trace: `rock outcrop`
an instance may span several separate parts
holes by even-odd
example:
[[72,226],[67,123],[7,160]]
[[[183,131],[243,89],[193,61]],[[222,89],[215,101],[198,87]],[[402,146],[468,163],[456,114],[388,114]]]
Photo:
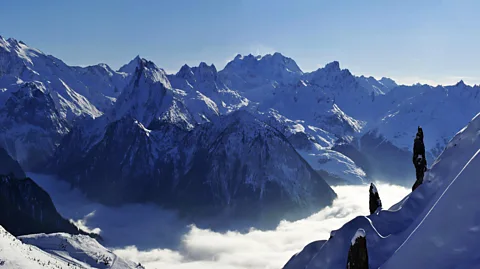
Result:
[[368,257],[367,244],[365,232],[363,229],[359,229],[356,233],[352,239],[351,245],[348,254],[347,266],[345,267],[348,269],[369,269],[368,262]]
[[379,196],[378,191],[374,183],[371,183],[369,191],[369,206],[370,214],[373,214],[382,208],[382,205],[381,200]]

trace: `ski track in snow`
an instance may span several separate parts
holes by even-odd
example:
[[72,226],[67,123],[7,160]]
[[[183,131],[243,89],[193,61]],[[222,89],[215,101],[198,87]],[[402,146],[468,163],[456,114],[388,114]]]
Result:
[[[69,189],[69,185],[50,176],[30,174],[51,196],[60,213],[84,228],[95,231],[100,231],[104,239],[103,245],[114,249],[114,252],[122,258],[141,263],[150,269],[158,268],[185,269],[194,268],[198,269],[209,268],[217,269],[281,268],[293,254],[301,250],[305,245],[313,240],[326,240],[330,235],[330,231],[339,228],[348,221],[359,215],[368,215],[368,195],[369,185],[335,187],[338,197],[332,205],[309,217],[295,222],[282,221],[274,231],[261,231],[253,229],[246,233],[241,233],[236,231],[218,232],[199,228],[179,220],[174,213],[162,209],[153,205],[129,205],[116,208],[112,208],[89,201],[78,190]],[[384,206],[388,207],[399,201],[410,191],[406,188],[378,183],[378,190]]]
[[435,208],[436,206],[445,194],[450,188],[455,181],[457,180],[459,176],[461,176],[463,172],[475,158],[480,152],[480,150],[478,150],[466,164],[453,180],[452,180],[439,197],[434,204],[416,227],[410,234],[406,239],[398,248],[395,252],[396,253],[401,249],[424,222]]

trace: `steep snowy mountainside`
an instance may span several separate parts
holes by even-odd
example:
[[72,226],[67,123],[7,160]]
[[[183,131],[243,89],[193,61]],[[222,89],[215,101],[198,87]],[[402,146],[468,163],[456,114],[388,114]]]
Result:
[[34,269],[55,268],[60,269],[73,268],[83,268],[72,264],[71,268],[68,262],[60,259],[57,259],[49,254],[36,247],[23,243],[5,230],[4,228],[0,226],[0,249],[2,250],[2,254],[0,258],[0,266],[11,269],[19,269],[30,268]]
[[[229,204],[238,199],[245,199],[241,196],[235,195],[246,185],[256,193],[258,199],[267,201],[274,198],[276,194],[275,189],[280,188],[278,195],[284,199],[288,199],[299,205],[308,206],[318,203],[325,204],[332,196],[333,192],[325,183],[296,152],[287,139],[277,130],[254,116],[249,112],[242,110],[220,118],[216,121],[202,126],[194,131],[194,135],[187,135],[181,147],[176,147],[173,152],[190,150],[193,145],[197,147],[196,151],[191,160],[187,160],[187,164],[193,165],[190,173],[197,169],[198,173],[193,173],[209,183],[212,189],[219,191],[217,195],[220,202]],[[196,166],[203,156],[212,161],[210,169],[206,171],[200,166]],[[306,192],[304,188],[312,190]],[[225,174],[230,176],[225,178]]]
[[425,85],[408,87],[402,86],[395,89],[388,95],[383,97],[386,100],[382,102],[393,104],[383,118],[378,122],[371,125],[372,129],[378,131],[378,134],[390,141],[400,149],[410,150],[414,136],[414,132],[406,130],[404,126],[411,126],[412,130],[417,126],[422,126],[425,131],[425,143],[426,149],[430,154],[430,161],[439,155],[450,139],[454,136],[455,132],[461,128],[475,115],[479,112],[480,104],[480,86],[468,86],[460,82],[453,86],[440,86],[434,87]]
[[[191,67],[184,65],[177,74],[168,76],[173,88],[183,89],[186,97],[194,92],[199,95],[203,95],[211,101],[218,114],[206,113],[193,113],[196,118],[199,114],[204,119],[211,119],[218,115],[228,113],[240,109],[244,109],[273,124],[278,130],[295,129],[296,122],[288,119],[303,119],[302,124],[309,125],[307,132],[313,132],[315,137],[319,139],[322,147],[312,144],[303,148],[302,153],[308,152],[308,163],[314,167],[324,166],[330,168],[329,173],[342,178],[347,177],[349,181],[357,183],[365,180],[365,174],[347,157],[339,153],[327,152],[328,148],[334,145],[334,141],[340,137],[360,131],[364,123],[356,120],[343,112],[338,106],[333,103],[333,99],[326,94],[318,87],[313,87],[300,80],[295,84],[289,84],[291,80],[302,73],[297,71],[295,77],[288,73],[291,77],[284,79],[280,76],[271,76],[265,75],[264,77],[284,82],[279,83],[275,89],[264,89],[260,91],[253,91],[249,90],[245,93],[228,86],[230,77],[239,77],[250,68],[273,68],[271,56],[263,58],[249,56],[245,57],[238,57],[230,63],[233,67],[227,72],[222,70],[219,75],[214,66],[202,63],[197,67]],[[184,98],[186,105],[190,111],[198,106],[191,101],[199,102],[199,98]],[[278,62],[290,62],[289,58],[284,57],[279,54],[274,54],[279,59],[285,59]],[[273,122],[268,119],[272,113],[281,115]],[[295,69],[279,65],[279,70],[289,69]],[[249,100],[241,95],[250,96],[257,99]],[[294,133],[281,132],[288,137]],[[327,146],[324,141],[330,141]],[[295,149],[300,150],[295,143]]]
[[385,77],[383,77],[378,81],[387,88],[385,90],[384,92],[387,93],[394,88],[400,85],[393,80],[393,79]]
[[11,92],[4,105],[0,107],[0,147],[5,148],[10,155],[20,162],[25,169],[29,169],[46,160],[53,152],[56,146],[60,141],[61,137],[69,131],[70,125],[57,109],[54,101],[50,93],[41,82],[35,81],[18,84],[11,88]]
[[335,61],[330,63],[329,63],[324,67],[310,73],[305,74],[303,78],[313,87],[322,92],[335,104],[348,115],[357,119],[358,120],[369,120],[377,115],[376,111],[372,109],[372,104],[375,100],[375,95],[369,89],[364,87],[358,82],[356,77],[352,75],[348,69],[341,69],[339,62]]
[[[197,124],[209,121],[209,118],[219,115],[218,105],[205,95],[198,91],[193,91],[188,88],[176,89],[172,88],[170,81],[163,69],[158,68],[153,62],[144,59],[134,60],[126,66],[121,69],[132,69],[134,63],[138,64],[135,69],[130,82],[118,98],[112,111],[114,120],[127,116],[137,119],[141,123],[148,128],[153,129],[164,122],[172,123],[186,130],[190,130]],[[202,72],[200,76],[208,77],[216,74],[215,68],[210,72],[201,69],[209,69],[205,64],[193,71]],[[184,81],[183,86],[192,85],[188,81]],[[174,81],[178,83],[182,83],[179,79]],[[199,83],[205,82],[205,80],[200,80]]]
[[232,61],[227,64],[223,70],[219,72],[221,78],[229,88],[242,92],[259,91],[274,88],[282,84],[294,82],[303,75],[303,73],[293,59],[284,56],[278,52],[272,55],[268,54],[264,56],[254,56],[250,54],[246,56],[238,55]]
[[[265,113],[256,111],[258,117],[282,133],[294,147],[299,154],[309,163],[312,168],[319,172],[326,181],[332,185],[336,185],[340,183],[359,184],[366,182],[366,173],[351,159],[337,151],[331,150],[337,142],[338,138],[337,136],[320,128],[309,125],[305,121],[299,120],[294,121],[286,117],[271,109]],[[323,125],[327,128],[329,126]]]
[[[33,81],[35,80],[43,82],[46,88],[51,91],[58,109],[69,119],[79,115],[87,115],[93,117],[97,117],[107,110],[114,103],[115,99],[121,92],[127,81],[127,74],[114,71],[105,64],[100,64],[95,66],[83,67],[72,67],[67,65],[59,59],[50,55],[46,55],[42,52],[12,38],[6,40],[0,36],[0,81],[9,80],[13,77],[23,81]],[[0,82],[5,87],[6,82]]]
[[[95,240],[85,236],[74,236],[66,234],[54,234],[50,235],[40,234],[23,237],[19,240],[12,235],[0,225],[0,248],[1,252],[0,261],[1,268],[16,269],[82,269],[98,268],[105,269],[109,268],[116,269],[142,269],[133,263],[122,259],[100,245]],[[107,261],[111,261],[106,265]]]
[[[174,89],[180,89],[184,91],[184,101],[187,107],[196,108],[200,106],[205,109],[194,109],[199,112],[193,114],[195,118],[201,117],[204,119],[232,112],[247,106],[251,105],[249,100],[241,95],[239,92],[228,88],[225,84],[219,77],[217,70],[213,64],[210,66],[202,62],[198,67],[192,67],[185,65],[174,75],[169,75],[168,77]],[[204,107],[203,103],[207,103],[208,107]]]
[[[238,57],[220,72],[220,78],[232,89],[240,92],[251,101],[257,103],[258,110],[266,112],[270,109],[274,109],[284,116],[293,120],[304,120],[310,125],[323,129],[340,137],[360,132],[365,124],[364,119],[357,115],[372,114],[365,111],[360,112],[355,108],[371,106],[372,101],[368,91],[359,85],[353,75],[347,70],[341,70],[338,62],[333,62],[314,72],[305,74],[295,73],[291,76],[270,78],[262,76],[261,82],[244,75],[245,71],[239,67],[250,70],[242,65],[228,68],[230,64],[236,66]],[[234,81],[237,76],[247,81],[253,80],[259,85],[263,85],[261,89],[253,90],[253,88],[243,90],[242,85],[228,82]],[[249,56],[244,59],[249,59],[254,56]]]
[[125,74],[131,74],[135,73],[136,68],[141,64],[142,58],[138,55],[128,63],[119,68],[118,72]]
[[[27,169],[31,170],[50,156],[65,135],[73,128],[75,132],[69,139],[68,145],[58,149],[65,158],[79,155],[66,150],[81,150],[85,156],[90,148],[103,138],[107,125],[126,118],[135,120],[147,130],[161,129],[164,124],[173,124],[184,130],[192,130],[197,126],[238,110],[246,110],[265,121],[269,120],[263,116],[274,112],[289,120],[276,121],[275,128],[281,131],[315,170],[352,182],[365,181],[367,177],[380,176],[388,181],[396,175],[383,172],[370,175],[368,166],[360,165],[355,157],[336,150],[335,146],[346,141],[363,155],[362,159],[370,159],[370,166],[385,167],[388,171],[396,168],[395,164],[409,159],[411,141],[415,132],[406,130],[421,125],[425,127],[429,161],[436,157],[457,129],[464,125],[476,112],[478,87],[471,87],[461,83],[455,86],[431,87],[427,85],[399,86],[391,79],[385,78],[378,80],[372,77],[354,76],[349,70],[340,68],[340,63],[335,61],[310,73],[304,73],[292,59],[277,53],[261,56],[237,56],[220,71],[213,65],[202,63],[194,67],[185,65],[174,75],[168,75],[153,63],[138,56],[115,72],[105,64],[83,67],[72,67],[55,58],[14,39],[0,38],[0,110],[4,109],[6,102],[21,88],[28,83],[35,83],[53,102],[55,109],[50,105],[45,107],[48,113],[43,113],[45,120],[21,123],[11,117],[2,123],[13,126],[0,135],[2,146]],[[402,172],[411,164],[405,162],[396,169],[400,177],[409,177]],[[453,116],[456,120],[446,124],[440,119]],[[446,105],[433,105],[439,102]]]
[[52,234],[36,234],[21,236],[18,239],[22,241],[23,243],[35,246],[39,248],[57,259],[65,261],[73,265],[76,264],[84,268],[112,268],[125,269],[130,268],[145,269],[140,265],[123,259],[119,257],[111,251],[105,248],[94,239],[85,235],[74,235],[63,233],[56,233]]
[[387,93],[397,86],[396,82],[391,79],[383,77],[382,79],[378,80],[377,80],[373,77],[372,76],[368,77],[362,75],[362,76],[356,78],[360,85],[365,88],[374,93],[374,95],[383,95]]
[[424,140],[427,156],[427,163],[431,164],[439,155],[458,129],[468,123],[471,118],[479,112],[480,102],[480,86],[469,86],[460,81],[457,85],[449,86],[438,86],[434,87],[428,85],[398,86],[385,95],[377,96],[371,107],[380,114],[377,118],[369,121],[367,125],[360,134],[349,145],[350,149],[336,149],[356,161],[355,156],[350,154],[358,151],[363,155],[362,159],[367,165],[361,167],[367,170],[369,176],[375,179],[387,181],[403,185],[415,178],[415,172],[412,168],[411,158],[413,142],[417,126],[422,126],[425,135]]
[[480,245],[475,235],[478,229],[476,198],[480,189],[480,182],[478,177],[480,164],[480,113],[466,127],[456,134],[428,172],[422,185],[389,210],[383,210],[378,213],[367,216],[360,216],[347,223],[340,229],[332,232],[332,237],[313,255],[307,251],[296,254],[291,260],[298,259],[298,263],[290,262],[284,268],[292,269],[297,268],[338,268],[346,266],[348,250],[350,246],[352,238],[358,229],[362,229],[366,231],[369,265],[372,268],[471,268],[480,261],[476,251]]
[[[130,73],[125,73],[112,70],[108,65],[102,63],[96,65],[84,67],[73,67],[77,73],[80,81],[88,88],[88,92],[87,97],[92,98],[95,105],[101,109],[109,108],[121,92],[128,82]],[[105,102],[103,104],[96,100],[98,98]]]
[[[414,229],[410,230],[407,237],[398,248],[393,256],[385,263],[383,268],[424,268],[428,267],[441,268],[474,268],[478,266],[480,258],[476,250],[480,247],[477,237],[479,224],[478,217],[478,206],[477,199],[480,188],[479,168],[480,164],[480,113],[466,129],[457,134],[436,162],[437,172],[431,180],[432,189],[439,188],[429,202],[426,208],[413,224]],[[422,256],[416,253],[415,249],[422,249]],[[440,171],[449,171],[442,176]]]
[[[280,218],[274,214],[289,215],[305,215],[331,202],[335,194],[323,180],[298,154],[284,135],[246,111],[241,110],[213,119],[207,123],[202,124],[190,131],[183,129],[172,123],[164,122],[155,129],[149,129],[133,118],[125,117],[109,124],[101,137],[85,152],[66,150],[67,158],[57,155],[56,159],[66,161],[54,164],[57,173],[77,185],[89,195],[106,203],[117,204],[131,202],[153,201],[165,206],[186,211],[201,207],[196,213],[244,215],[248,217],[259,218],[274,206],[282,210],[272,210],[271,215],[277,222]],[[254,205],[262,209],[255,213],[245,209]],[[109,167],[118,167],[113,172]],[[65,139],[72,137],[72,131]]]

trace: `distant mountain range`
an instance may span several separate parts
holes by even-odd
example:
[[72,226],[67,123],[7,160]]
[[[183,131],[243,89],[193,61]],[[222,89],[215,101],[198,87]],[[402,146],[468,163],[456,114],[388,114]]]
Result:
[[249,206],[258,206],[259,217],[266,217],[272,212],[282,212],[282,218],[294,211],[303,216],[332,202],[336,195],[327,184],[361,184],[373,179],[409,185],[414,181],[414,169],[410,163],[411,145],[418,124],[424,127],[429,162],[438,156],[450,138],[478,112],[480,105],[480,87],[465,85],[462,81],[455,85],[434,87],[426,85],[398,86],[392,79],[355,76],[334,61],[311,73],[303,72],[293,60],[278,53],[262,56],[238,55],[219,72],[215,66],[201,63],[196,67],[184,66],[175,74],[168,74],[149,60],[137,57],[116,71],[104,64],[86,67],[73,67],[20,41],[0,37],[0,145],[26,169],[54,173],[82,189],[92,198],[111,204],[145,201],[153,201],[168,207],[199,212],[218,212],[217,208],[228,209],[226,214],[250,214]]

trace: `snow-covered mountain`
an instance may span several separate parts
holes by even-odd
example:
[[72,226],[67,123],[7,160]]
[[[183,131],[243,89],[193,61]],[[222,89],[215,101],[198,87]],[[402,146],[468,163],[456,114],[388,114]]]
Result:
[[36,166],[39,162],[45,162],[55,149],[59,142],[62,136],[68,133],[71,124],[63,117],[57,109],[50,93],[41,82],[36,81],[34,82],[25,82],[10,88],[12,92],[9,97],[0,109],[0,147],[4,148],[17,160],[21,163],[24,168],[29,169]]
[[479,169],[480,165],[480,113],[467,126],[457,133],[437,159],[428,173],[423,184],[413,192],[388,210],[383,210],[369,216],[360,216],[347,223],[340,230],[333,231],[329,240],[320,242],[316,249],[308,246],[297,254],[285,265],[285,269],[308,268],[338,268],[345,267],[347,263],[347,256],[352,240],[359,229],[364,230],[367,242],[369,268],[475,268],[479,261],[477,250],[480,244],[476,235],[478,231],[478,206],[476,200],[480,187]]
[[116,269],[143,269],[143,266],[124,260],[102,246],[94,239],[84,235],[71,235],[62,233],[52,234],[37,234],[19,237],[19,240],[12,235],[0,225],[0,266],[5,268],[14,269],[22,269],[26,268],[33,269],[69,269],[73,268],[80,269],[98,268],[105,269],[109,268]]
[[[9,77],[14,77],[18,80],[29,81],[37,80],[43,82],[47,88],[55,92],[55,99],[57,104],[68,117],[83,114],[96,117],[111,106],[126,84],[128,73],[112,70],[107,64],[101,64],[85,67],[68,66],[59,59],[55,58],[12,38],[6,40],[0,36],[0,77],[2,82],[6,81]],[[3,87],[8,86],[3,83]]]
[[[310,73],[304,73],[293,60],[278,53],[262,56],[237,56],[219,72],[215,66],[204,63],[193,67],[185,65],[176,74],[168,75],[152,62],[138,56],[115,72],[105,64],[86,67],[71,67],[56,59],[13,39],[0,39],[0,118],[4,132],[0,133],[0,141],[7,151],[29,170],[40,166],[64,176],[94,196],[113,201],[122,197],[123,191],[135,183],[134,177],[147,185],[132,188],[132,201],[168,181],[179,183],[196,162],[201,151],[212,145],[211,139],[222,137],[222,132],[228,130],[222,124],[239,121],[237,133],[258,133],[270,151],[287,153],[300,171],[314,170],[331,183],[363,183],[372,178],[402,183],[411,182],[414,168],[409,162],[411,141],[418,124],[424,127],[429,160],[437,156],[450,137],[478,111],[478,88],[462,84],[447,87],[413,86],[399,86],[388,78],[356,77],[335,61]],[[222,181],[236,177],[235,161],[252,169],[256,179],[262,178],[250,161],[232,158],[227,165]],[[242,153],[251,141],[247,139],[241,139],[231,155]],[[214,161],[216,157],[212,157],[205,170],[199,171],[199,178],[208,175],[215,166]],[[102,178],[102,188],[93,188],[91,180]],[[35,103],[35,112],[23,113],[30,103]],[[289,172],[284,170],[281,177],[287,186]],[[101,194],[108,186],[116,186],[107,196]],[[119,168],[110,174],[102,166]],[[262,165],[269,165],[270,159],[262,159]],[[308,173],[305,184],[314,177]],[[198,139],[200,134],[214,137]],[[45,159],[53,155],[48,164],[44,165]],[[452,117],[451,121],[442,121],[446,117]],[[158,185],[152,188],[153,181]],[[194,145],[189,148],[183,144]]]
[[[107,203],[120,203],[154,201],[164,206],[194,213],[199,212],[209,215],[227,210],[230,215],[244,215],[249,218],[260,218],[269,211],[279,214],[275,219],[291,215],[297,218],[308,214],[330,203],[335,196],[334,192],[295,150],[288,140],[278,131],[245,111],[238,111],[203,124],[190,131],[184,130],[171,122],[165,121],[154,129],[147,129],[137,120],[127,117],[109,124],[101,137],[86,152],[61,149],[70,156],[59,155],[54,158],[65,162],[57,162],[55,169],[62,176],[81,188],[90,196]],[[71,141],[72,147],[77,145],[73,131],[65,139]],[[253,204],[259,209],[254,212],[248,210]],[[118,167],[114,171],[108,167]],[[69,145],[66,140],[62,145]]]
[[265,90],[271,89],[283,84],[295,82],[303,73],[293,59],[286,57],[279,53],[272,54],[274,55],[269,54],[262,56],[254,56],[250,54],[246,56],[238,55],[230,62],[226,66],[219,74],[222,79],[228,87],[245,93],[249,92],[253,94]]
[[51,155],[61,137],[68,133],[71,123],[78,117],[98,117],[110,109],[125,86],[128,78],[128,74],[114,71],[105,64],[86,67],[72,67],[55,58],[12,38],[6,39],[0,36],[0,124],[2,131],[0,135],[0,146],[4,147],[10,155],[14,156],[26,169],[32,169]]
[[360,85],[365,88],[370,90],[375,95],[382,95],[386,94],[394,88],[398,86],[394,80],[387,78],[384,77],[379,80],[377,80],[373,77],[372,76],[368,77],[362,75],[362,76],[356,78]]
[[[377,97],[374,106],[378,111],[384,111],[378,119],[369,123],[368,131],[350,144],[358,149],[369,162],[370,174],[373,178],[403,184],[406,178],[411,179],[415,177],[410,160],[412,143],[415,133],[416,126],[422,126],[425,132],[425,143],[427,158],[429,165],[442,151],[447,143],[466,122],[480,111],[480,86],[466,86],[462,81],[452,86],[441,86],[433,87],[428,85],[400,86],[392,90],[389,94]],[[353,158],[348,152],[341,151],[346,155]]]

